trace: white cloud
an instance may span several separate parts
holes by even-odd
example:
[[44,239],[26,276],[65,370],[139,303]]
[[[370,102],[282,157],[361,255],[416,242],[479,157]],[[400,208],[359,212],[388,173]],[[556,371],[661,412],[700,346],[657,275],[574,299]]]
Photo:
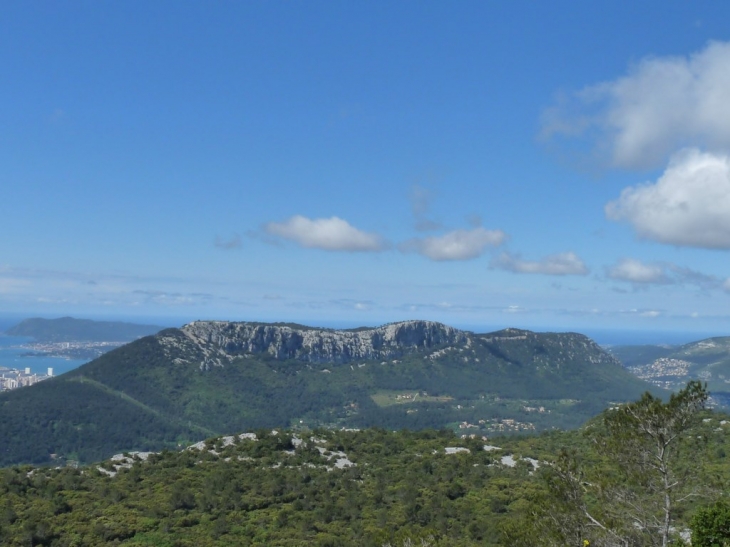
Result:
[[488,247],[501,245],[508,237],[502,230],[487,230],[481,226],[470,230],[456,230],[440,236],[412,239],[400,245],[401,252],[416,252],[434,261],[447,261],[472,259],[482,255]]
[[571,252],[565,252],[547,256],[539,260],[535,261],[523,260],[517,255],[513,255],[508,253],[504,253],[490,263],[492,267],[506,270],[517,273],[522,273],[552,275],[587,275],[589,270],[580,258],[575,254]]
[[321,249],[331,251],[378,251],[385,248],[385,244],[380,236],[359,230],[351,225],[346,221],[337,217],[312,219],[297,215],[281,223],[267,223],[264,227],[264,231],[268,234],[295,242],[303,247]]
[[631,258],[623,258],[614,265],[605,269],[607,277],[616,281],[630,282],[636,286],[643,285],[664,285],[671,284],[681,286],[694,286],[703,291],[725,290],[730,292],[730,278],[726,280],[717,276],[704,273],[668,262],[647,263]]
[[588,134],[596,138],[599,149],[603,148],[614,165],[633,168],[659,165],[674,149],[689,144],[724,150],[730,149],[730,110],[727,106],[727,99],[730,95],[730,42],[711,42],[702,50],[688,57],[648,57],[632,67],[626,75],[615,80],[587,87],[560,104],[545,111],[542,134],[547,137],[558,135],[569,137]]
[[625,258],[620,260],[617,264],[609,268],[607,272],[608,277],[614,280],[623,281],[638,284],[667,284],[673,282],[666,273],[665,269],[662,265],[654,264],[647,264],[635,259],[629,258]]
[[624,189],[618,199],[607,204],[605,208],[606,217],[615,221],[625,221],[632,225],[639,237],[673,245],[719,249],[730,249],[730,158],[726,155],[703,153],[695,149],[688,149],[674,155],[665,173],[655,182]]

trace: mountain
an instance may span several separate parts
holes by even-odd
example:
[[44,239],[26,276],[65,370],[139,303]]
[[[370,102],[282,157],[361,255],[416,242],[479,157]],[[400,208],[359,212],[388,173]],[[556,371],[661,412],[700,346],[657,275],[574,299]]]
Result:
[[48,463],[50,456],[90,462],[124,450],[155,450],[226,432],[275,427],[310,428],[355,428],[378,426],[393,429],[451,428],[465,434],[487,434],[576,427],[613,402],[635,399],[650,386],[627,372],[618,361],[584,335],[572,333],[536,333],[515,328],[481,335],[428,321],[408,321],[371,328],[332,330],[289,324],[238,323],[200,320],[177,329],[168,329],[118,348],[62,376],[0,395],[0,466],[18,462]]
[[32,337],[38,343],[76,342],[80,341],[91,342],[125,342],[156,333],[163,329],[163,327],[122,322],[97,321],[65,317],[56,319],[33,318],[25,320],[7,330],[6,335]]
[[723,406],[730,406],[730,337],[715,337],[677,346],[617,346],[610,350],[632,373],[656,385],[669,389],[675,389],[683,386],[691,379],[706,381],[714,402]]

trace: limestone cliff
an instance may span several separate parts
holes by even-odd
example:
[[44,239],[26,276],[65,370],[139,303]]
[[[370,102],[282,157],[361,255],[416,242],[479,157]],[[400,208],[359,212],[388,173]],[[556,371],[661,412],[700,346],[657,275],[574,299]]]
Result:
[[465,342],[472,334],[436,322],[426,321],[408,321],[389,324],[375,328],[367,328],[351,330],[336,330],[284,325],[240,322],[208,321],[196,321],[183,326],[181,331],[205,356],[203,366],[222,364],[222,359],[254,354],[268,354],[278,359],[293,359],[316,363],[344,363],[359,359],[392,359],[417,350],[426,350],[441,346]]

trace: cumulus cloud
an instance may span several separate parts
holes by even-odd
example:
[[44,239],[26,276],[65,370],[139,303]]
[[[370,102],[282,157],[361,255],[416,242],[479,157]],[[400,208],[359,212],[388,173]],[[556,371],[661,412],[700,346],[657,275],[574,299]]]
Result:
[[665,285],[670,284],[695,286],[703,290],[730,290],[730,280],[724,280],[718,276],[706,274],[692,269],[667,262],[647,263],[631,258],[623,258],[614,265],[607,268],[606,273],[607,277],[613,280],[631,283],[637,286],[644,285]]
[[687,149],[674,155],[663,175],[654,183],[649,183],[624,189],[618,199],[610,202],[605,207],[606,216],[611,220],[628,222],[635,230],[639,237],[673,245],[717,249],[730,249],[730,156],[701,152],[695,149]]
[[585,135],[595,138],[597,147],[607,153],[610,162],[617,166],[630,168],[655,166],[662,162],[674,149],[690,144],[717,150],[730,149],[730,111],[727,107],[727,99],[730,95],[730,42],[711,42],[702,50],[688,57],[652,57],[644,59],[630,69],[626,75],[615,80],[590,86],[568,97],[544,113],[542,135],[549,138],[555,136],[573,137]]
[[656,264],[647,264],[635,259],[629,258],[624,258],[607,270],[607,275],[610,279],[638,284],[665,284],[672,283],[663,266]]
[[315,248],[330,251],[378,251],[384,249],[386,245],[379,235],[362,231],[352,226],[346,221],[335,216],[330,218],[312,219],[297,215],[281,223],[270,222],[265,225],[263,230],[269,235],[292,241],[306,248]]
[[516,273],[540,274],[549,275],[587,275],[589,271],[585,264],[575,253],[569,252],[565,252],[547,256],[539,260],[535,261],[523,260],[519,256],[508,253],[503,253],[492,261],[491,266],[494,268],[502,269]]
[[502,230],[488,230],[482,227],[477,227],[470,230],[455,230],[439,236],[412,239],[400,245],[400,250],[404,252],[415,252],[435,261],[444,261],[467,260],[481,256],[487,248],[501,245],[506,240],[507,236]]

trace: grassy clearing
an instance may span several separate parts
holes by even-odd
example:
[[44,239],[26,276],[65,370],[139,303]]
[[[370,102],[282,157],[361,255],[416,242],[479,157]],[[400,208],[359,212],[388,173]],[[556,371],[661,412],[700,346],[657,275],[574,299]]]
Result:
[[396,405],[419,403],[442,403],[452,401],[454,397],[448,396],[431,396],[423,392],[415,390],[391,391],[381,390],[371,396],[372,400],[380,407],[386,407]]

